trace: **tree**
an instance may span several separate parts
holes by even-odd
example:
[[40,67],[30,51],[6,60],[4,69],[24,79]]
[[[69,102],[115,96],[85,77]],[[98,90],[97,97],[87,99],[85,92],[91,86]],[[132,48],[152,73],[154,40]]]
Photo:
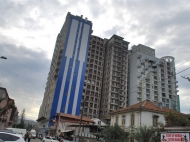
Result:
[[139,142],[160,142],[160,134],[163,130],[163,128],[161,127],[155,127],[157,128],[152,127],[148,127],[145,125],[143,126],[141,126],[137,128],[132,128],[130,132],[129,137],[130,139],[134,139],[138,141]]
[[25,128],[25,122],[24,124],[25,116],[25,110],[24,108],[21,114],[21,117],[19,125],[18,123],[16,127],[19,128]]
[[106,127],[103,131],[102,129],[101,136],[102,134],[106,142],[124,142],[127,138],[127,136],[125,132],[122,128],[120,128],[118,124],[113,125],[115,126],[110,126]]
[[175,112],[170,111],[170,112],[165,114],[166,127],[179,126],[190,126],[190,121],[186,115],[174,113]]

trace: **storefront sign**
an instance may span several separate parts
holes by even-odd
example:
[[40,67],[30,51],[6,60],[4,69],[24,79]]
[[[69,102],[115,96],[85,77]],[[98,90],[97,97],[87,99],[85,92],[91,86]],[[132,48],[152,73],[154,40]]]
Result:
[[166,134],[161,134],[161,142],[190,142],[189,139],[189,133],[164,133]]

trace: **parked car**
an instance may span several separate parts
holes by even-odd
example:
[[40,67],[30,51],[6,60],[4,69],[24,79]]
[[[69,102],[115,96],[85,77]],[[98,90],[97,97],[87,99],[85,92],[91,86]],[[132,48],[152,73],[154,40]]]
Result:
[[59,142],[55,137],[45,136],[42,141],[43,142]]
[[0,141],[7,142],[14,142],[12,141],[17,142],[25,142],[21,135],[11,133],[7,132],[0,132]]

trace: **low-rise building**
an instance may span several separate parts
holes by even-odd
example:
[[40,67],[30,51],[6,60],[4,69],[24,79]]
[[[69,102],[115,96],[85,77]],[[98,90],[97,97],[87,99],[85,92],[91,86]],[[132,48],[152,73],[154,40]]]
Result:
[[111,117],[111,125],[113,125],[116,123],[127,132],[129,132],[130,128],[133,127],[138,127],[146,125],[147,126],[151,126],[156,127],[160,123],[164,125],[166,124],[164,114],[168,112],[173,111],[176,113],[183,114],[176,111],[170,109],[166,107],[163,107],[161,103],[157,104],[147,100],[141,102],[130,106],[110,113]]
[[0,87],[0,129],[3,129],[11,126],[15,123],[17,122],[18,116],[18,111],[16,107],[15,108],[15,103],[13,99],[9,98],[8,92],[7,92],[6,88]]

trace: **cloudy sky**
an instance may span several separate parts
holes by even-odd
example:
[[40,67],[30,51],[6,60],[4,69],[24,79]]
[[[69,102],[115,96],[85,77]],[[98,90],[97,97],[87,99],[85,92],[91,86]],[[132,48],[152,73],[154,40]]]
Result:
[[[177,73],[189,67],[190,67],[190,61],[183,64],[180,63],[190,60],[190,33],[190,4],[189,0],[119,0],[33,0],[0,0],[0,56],[5,56],[9,59],[7,60],[0,59],[0,86],[7,88],[10,97],[15,99],[16,104],[20,112],[24,107],[26,110],[26,118],[28,119],[37,120],[39,108],[42,100],[51,60],[57,35],[59,32],[65,20],[67,12],[70,12],[74,15],[83,15],[93,22],[93,34],[101,37],[110,38],[113,34],[117,34],[125,38],[125,40],[130,42],[130,46],[139,44],[143,44],[156,49],[156,56],[159,58],[169,55],[175,57]],[[186,77],[190,76],[190,69],[177,75],[177,77],[179,88],[179,93],[181,101],[181,111],[184,113],[190,113],[190,99],[189,95],[190,89],[190,82],[182,78],[181,75],[187,75]]]

